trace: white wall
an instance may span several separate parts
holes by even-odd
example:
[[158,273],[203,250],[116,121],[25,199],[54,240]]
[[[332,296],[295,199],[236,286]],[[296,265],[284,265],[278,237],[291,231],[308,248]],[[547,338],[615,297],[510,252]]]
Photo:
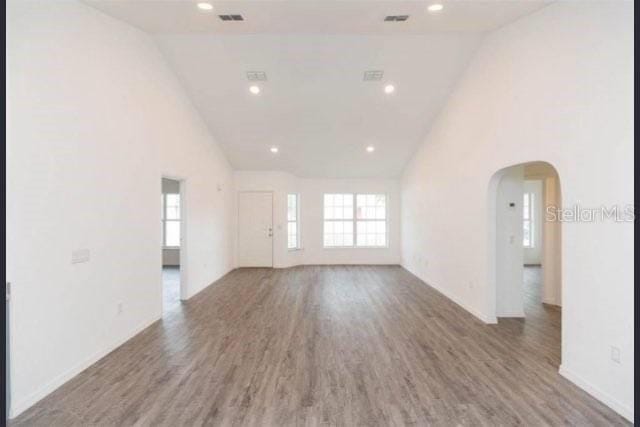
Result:
[[533,230],[533,237],[534,243],[532,247],[524,247],[523,251],[524,255],[524,265],[540,265],[542,262],[542,232],[543,226],[544,204],[543,180],[525,180],[523,192],[533,194],[533,216],[532,220]]
[[522,222],[523,218],[523,182],[524,166],[514,166],[501,174],[496,193],[496,233],[496,317],[524,317],[523,255],[524,249],[522,244],[523,234]]
[[[488,192],[491,175],[506,166],[545,159],[558,170],[564,208],[578,204],[587,207],[633,204],[633,6],[632,2],[557,2],[491,34],[485,40],[405,172],[402,182],[402,265],[482,319],[491,321],[494,315],[488,272]],[[633,224],[607,220],[594,223],[566,223],[562,225],[562,296],[563,312],[561,373],[625,416],[633,419],[634,376],[633,301]],[[621,363],[611,361],[611,346],[621,349]]]
[[[399,181],[388,179],[379,180],[371,179],[313,179],[299,178],[287,173],[281,172],[235,171],[235,183],[237,191],[274,191],[274,267],[281,268],[303,264],[400,264],[400,210]],[[323,230],[323,194],[328,193],[382,193],[387,194],[388,209],[389,247],[372,249],[358,248],[339,249],[333,248],[327,249],[323,248],[322,234]],[[286,195],[291,192],[300,194],[300,220],[302,249],[294,251],[287,250],[286,221]]]
[[[185,178],[187,211],[185,264],[188,297],[194,294],[230,270],[233,264],[233,193],[231,168],[148,36],[79,3],[65,1],[47,2],[11,1],[7,13],[7,200],[7,280],[13,284],[11,306],[11,412],[14,416],[161,316],[161,175]],[[90,249],[90,261],[71,265],[71,252],[78,249]],[[123,312],[118,314],[118,303],[122,303]]]

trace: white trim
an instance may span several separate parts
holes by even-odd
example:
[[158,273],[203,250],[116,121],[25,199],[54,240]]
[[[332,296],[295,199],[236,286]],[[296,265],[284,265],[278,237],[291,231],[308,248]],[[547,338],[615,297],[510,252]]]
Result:
[[186,300],[188,296],[188,288],[187,259],[188,250],[187,227],[188,223],[186,214],[188,205],[187,194],[187,182],[186,178],[178,179],[180,194],[180,239],[179,266],[180,280],[179,284],[180,290],[180,300]]
[[241,267],[228,267],[223,273],[219,275],[214,279],[208,282],[208,284],[203,287],[195,292],[191,294],[186,295],[185,298],[180,298],[184,301],[191,299],[193,297],[206,289],[215,283],[223,277],[238,268],[243,268]]
[[103,349],[90,356],[72,368],[63,373],[39,388],[17,403],[11,402],[11,406],[9,409],[9,418],[13,419],[45,397],[63,385],[77,375],[97,362],[105,356],[116,349],[154,323],[162,318],[158,316],[150,320],[143,322],[137,327],[123,337],[115,340]]
[[[288,251],[293,251],[301,249],[301,238],[300,215],[300,193],[286,193],[286,199],[287,207],[286,214],[287,218],[286,222],[287,226],[286,231],[286,242]],[[289,239],[288,226],[291,222],[296,224],[296,245],[293,247],[289,247]],[[288,214],[289,204],[289,196],[295,196],[296,210],[296,220],[289,220]]]
[[628,407],[607,393],[601,390],[588,381],[584,379],[579,375],[566,367],[565,365],[561,364],[559,368],[559,374],[579,387],[595,398],[600,401],[631,422],[634,423],[634,407]]
[[[162,173],[160,177],[160,192],[162,196],[162,212],[161,221],[162,225],[161,236],[160,261],[160,277],[159,286],[161,306],[161,316],[164,312],[164,295],[162,271],[163,265],[163,253],[165,249],[176,250],[180,250],[179,277],[179,286],[180,300],[186,300],[188,296],[187,253],[187,247],[188,243],[187,238],[186,198],[187,184],[186,178],[166,173]],[[178,220],[180,225],[180,247],[165,247],[165,221],[164,217],[165,213],[165,194],[162,190],[162,178],[179,182],[180,210],[180,219]]]
[[497,314],[497,316],[495,317],[502,318],[525,318],[525,314],[524,311],[518,311],[520,312],[515,312],[509,313],[511,312]]
[[[390,249],[389,215],[389,193],[371,192],[365,192],[361,193],[357,192],[345,193],[338,192],[334,193],[322,193],[322,249]],[[357,226],[358,222],[368,222],[383,221],[380,219],[357,219],[357,195],[384,195],[385,199],[385,216],[384,220],[385,224],[385,245],[379,246],[357,246]],[[353,244],[348,246],[326,246],[324,243],[324,226],[327,221],[339,222],[352,221],[353,225]],[[350,219],[325,219],[325,213],[324,196],[328,194],[335,195],[353,195],[353,217]]]
[[[116,349],[121,346],[158,321],[162,321],[162,311],[159,315],[148,321],[142,323],[122,338],[115,340],[103,349],[95,353],[74,367],[55,378],[26,397],[16,404],[12,401],[9,410],[9,419],[13,419],[31,407],[82,372]],[[194,296],[210,286],[235,269],[234,267],[228,269],[207,285],[191,295],[183,299],[188,299]]]
[[481,321],[486,324],[497,324],[497,318],[495,317],[488,316],[470,307],[465,303],[457,296],[448,291],[447,289],[436,286],[426,280],[423,279],[417,274],[409,268],[403,263],[401,263],[400,266],[412,274],[416,277],[426,285],[436,290],[440,293],[472,315]]
[[529,244],[525,245],[523,240],[523,247],[526,249],[532,249],[536,248],[535,229],[535,203],[538,203],[535,199],[535,193],[530,191],[523,191],[523,205],[524,203],[524,197],[527,196],[528,198],[528,218],[523,218],[523,236],[524,234],[524,223],[529,222],[529,231],[528,235],[529,239]]

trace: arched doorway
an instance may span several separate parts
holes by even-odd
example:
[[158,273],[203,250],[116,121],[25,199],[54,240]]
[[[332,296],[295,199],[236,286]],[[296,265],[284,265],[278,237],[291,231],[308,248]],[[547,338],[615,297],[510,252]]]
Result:
[[[553,342],[560,340],[562,294],[561,277],[561,223],[552,219],[553,212],[561,207],[560,178],[557,171],[549,162],[536,161],[509,166],[499,170],[492,177],[489,184],[488,216],[489,244],[488,270],[489,276],[488,306],[496,322],[502,318],[514,318],[529,319],[531,323],[544,324]],[[560,345],[557,345],[557,363],[560,363]]]

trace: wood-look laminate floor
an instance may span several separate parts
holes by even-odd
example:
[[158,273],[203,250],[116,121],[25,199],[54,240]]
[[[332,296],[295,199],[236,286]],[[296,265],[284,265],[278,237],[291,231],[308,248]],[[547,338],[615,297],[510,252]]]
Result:
[[163,294],[163,311],[165,314],[181,308],[180,293],[180,268],[177,266],[165,266],[162,270]]
[[628,425],[623,419],[559,375],[560,310],[541,305],[535,270],[527,269],[527,320],[503,319],[496,325],[486,325],[398,266],[309,266],[280,270],[243,268],[230,273],[73,379],[12,422],[12,426],[43,425],[147,425],[152,426],[223,425],[285,426],[294,425],[467,425],[471,426],[522,425]]

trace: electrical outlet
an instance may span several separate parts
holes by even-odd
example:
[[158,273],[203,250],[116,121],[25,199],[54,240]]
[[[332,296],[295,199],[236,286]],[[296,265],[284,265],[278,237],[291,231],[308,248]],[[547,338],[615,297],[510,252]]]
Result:
[[117,312],[118,314],[122,314],[123,312],[123,303],[121,302],[117,304]]
[[616,363],[620,363],[620,352],[619,348],[615,347],[616,346],[611,346],[611,360]]
[[427,267],[428,267],[429,263],[429,261],[426,257],[424,260],[424,266]]

